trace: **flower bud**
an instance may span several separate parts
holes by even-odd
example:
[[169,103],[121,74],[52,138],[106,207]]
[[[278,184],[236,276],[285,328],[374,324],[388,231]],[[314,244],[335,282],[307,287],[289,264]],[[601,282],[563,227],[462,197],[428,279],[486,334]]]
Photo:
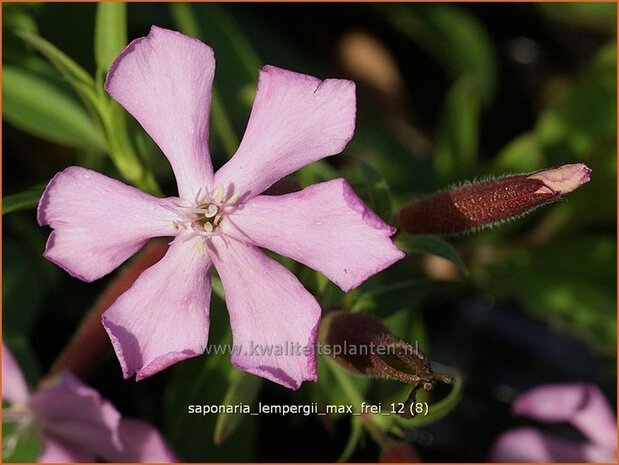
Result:
[[433,390],[438,381],[448,384],[453,383],[453,377],[433,372],[430,362],[426,355],[415,346],[396,338],[380,320],[368,314],[342,311],[335,311],[326,317],[323,324],[323,341],[330,347],[332,355],[339,364],[351,371],[373,377],[389,378],[413,385],[413,389],[405,404],[415,403],[415,393],[422,388],[428,392]]
[[576,189],[590,180],[591,171],[585,164],[569,164],[528,174],[512,175],[494,179],[471,183],[445,190],[412,203],[402,209],[399,214],[400,226],[406,232],[416,234],[454,235],[483,229],[521,216],[541,206],[562,200],[564,195]]
[[411,444],[406,442],[395,442],[382,449],[379,460],[380,463],[419,463],[421,462],[415,451],[415,450]]

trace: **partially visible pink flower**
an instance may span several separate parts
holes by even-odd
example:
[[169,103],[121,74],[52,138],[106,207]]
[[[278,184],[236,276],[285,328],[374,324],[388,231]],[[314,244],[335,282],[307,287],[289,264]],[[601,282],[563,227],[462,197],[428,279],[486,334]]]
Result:
[[157,430],[142,420],[123,418],[110,402],[101,398],[97,392],[66,371],[56,379],[49,381],[42,387],[31,393],[20,369],[8,348],[3,344],[2,357],[2,382],[3,400],[11,404],[8,409],[3,409],[3,421],[13,421],[17,423],[13,435],[5,439],[5,446],[9,449],[2,455],[5,460],[10,458],[10,449],[14,447],[22,435],[34,429],[39,433],[43,449],[39,462],[94,462],[102,460],[110,462],[174,462],[178,460]]
[[115,349],[125,378],[143,379],[179,361],[202,354],[207,344],[211,287],[210,270],[214,265],[223,283],[235,345],[244,347],[232,355],[233,365],[296,390],[304,380],[316,380],[316,359],[313,351],[281,355],[274,346],[314,346],[321,310],[316,300],[287,269],[261,251],[262,247],[287,256],[322,273],[346,292],[405,256],[389,238],[395,231],[365,206],[343,178],[317,184],[295,193],[276,196],[260,195],[276,181],[312,162],[341,152],[354,133],[356,109],[355,87],[352,81],[333,79],[324,80],[266,65],[260,72],[257,93],[245,134],[235,156],[214,174],[208,148],[209,111],[215,64],[212,48],[182,34],[153,26],[149,36],[133,41],[114,62],[106,80],[106,90],[135,117],[163,151],[172,166],[178,185],[179,197],[160,199],[85,168],[71,167],[57,174],[49,183],[38,206],[38,223],[53,227],[44,256],[83,281],[93,281],[111,272],[154,236],[176,236],[163,260],[150,268],[103,314],[103,322]]
[[535,428],[526,427],[514,429],[503,433],[493,445],[490,455],[490,461],[501,462],[616,462],[617,442],[617,420],[614,412],[598,386],[588,383],[542,385],[519,396],[511,408],[516,415],[528,417],[542,422],[551,423],[567,422],[576,428],[586,437],[587,441],[573,442]]

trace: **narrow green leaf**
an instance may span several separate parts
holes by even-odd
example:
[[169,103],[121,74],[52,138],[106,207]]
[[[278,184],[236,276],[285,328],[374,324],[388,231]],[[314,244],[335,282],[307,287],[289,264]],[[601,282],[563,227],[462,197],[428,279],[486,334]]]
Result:
[[617,53],[615,43],[613,42],[601,48],[586,71],[577,79],[575,83],[544,111],[538,120],[535,130],[549,162],[554,164],[563,163],[567,160],[587,160],[599,143],[609,143],[615,146],[617,121],[616,112],[616,102],[617,96],[616,83]]
[[69,82],[94,87],[94,80],[86,71],[73,60],[45,39],[31,32],[23,30],[18,30],[14,33],[47,58],[61,73]]
[[15,126],[40,138],[65,145],[78,148],[92,148],[105,151],[105,143],[102,136],[96,127],[87,111],[82,105],[61,82],[12,65],[5,65],[3,69],[3,118]]
[[67,82],[78,94],[94,115],[99,115],[102,111],[102,103],[99,98],[95,86],[94,79],[80,66],[68,56],[52,44],[43,38],[31,32],[23,30],[16,30],[15,34],[40,53],[52,64]]
[[353,304],[351,310],[355,312],[368,312],[381,318],[385,318],[420,301],[433,290],[439,288],[443,288],[450,285],[449,283],[439,283],[426,280],[413,279],[393,284],[382,286],[360,294]]
[[457,81],[450,90],[443,105],[433,160],[436,172],[444,181],[451,182],[465,178],[471,174],[477,158],[480,120],[481,112],[481,101],[479,93],[472,84],[469,78],[465,77]]
[[117,168],[124,178],[136,186],[145,191],[155,195],[160,195],[161,191],[152,173],[142,162],[135,150],[134,145],[127,126],[127,113],[121,106],[114,101],[106,97],[106,105],[102,107],[102,120],[108,143],[110,157]]
[[9,438],[16,433],[16,429],[19,428],[20,423],[8,422],[4,421],[2,430],[3,442],[3,451],[2,458],[4,463],[36,463],[42,452],[41,442],[36,430],[32,428],[29,431],[20,433],[15,439],[15,444],[13,445]]
[[362,176],[364,177],[366,190],[370,208],[385,220],[390,221],[393,214],[391,194],[388,182],[375,168],[362,160],[358,160]]
[[407,5],[398,5],[381,5],[376,7],[390,23],[425,49],[445,68],[458,76],[467,76],[471,78],[475,90],[483,96],[486,102],[492,98],[496,84],[497,64],[491,40],[480,21],[457,5],[438,4],[426,5],[421,4]]
[[95,53],[95,59],[99,73],[105,73],[121,50],[126,46],[127,40],[126,24],[127,20],[126,15],[127,3],[117,2],[102,2],[97,5],[95,24],[95,37],[94,41]]
[[2,200],[2,213],[3,215],[18,211],[33,209],[37,207],[41,195],[44,188],[44,186],[35,186],[25,191],[15,194],[4,196]]
[[544,157],[539,143],[534,133],[525,133],[520,135],[508,143],[497,155],[493,161],[487,174],[522,173],[531,172],[540,169],[544,166]]
[[251,42],[243,32],[233,17],[228,11],[227,6],[215,4],[216,3],[200,4],[174,3],[170,5],[172,15],[177,23],[200,25],[200,35],[219,51],[223,50],[227,51],[227,59],[236,61],[235,72],[240,73],[254,81],[263,63],[252,46]]
[[[258,396],[260,388],[262,384],[262,378],[239,370],[235,370],[230,373],[232,379],[222,404],[227,405],[252,404]],[[222,413],[218,415],[215,427],[214,438],[214,443],[218,445],[225,441],[238,427],[244,419],[245,414],[234,414]]]
[[401,249],[407,253],[421,253],[435,255],[446,259],[456,264],[465,275],[468,275],[468,270],[464,262],[456,250],[447,242],[439,237],[430,235],[409,235],[403,233],[396,238],[396,243]]
[[617,5],[613,2],[578,2],[544,3],[539,3],[531,4],[548,18],[581,28],[586,29],[594,29],[604,33],[615,35],[616,31]]
[[612,236],[580,235],[557,240],[533,251],[518,250],[506,255],[489,269],[487,286],[496,295],[506,298],[519,298],[530,312],[554,325],[567,330],[587,341],[594,347],[607,353],[612,353],[616,345],[616,242]]

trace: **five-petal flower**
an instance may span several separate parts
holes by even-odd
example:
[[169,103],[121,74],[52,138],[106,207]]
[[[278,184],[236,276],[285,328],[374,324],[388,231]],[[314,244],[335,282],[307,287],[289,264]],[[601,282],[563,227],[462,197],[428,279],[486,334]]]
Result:
[[546,423],[567,422],[579,430],[587,440],[578,442],[569,441],[550,433],[544,432],[536,428],[523,427],[510,430],[502,434],[493,445],[489,460],[497,462],[616,462],[617,440],[617,421],[613,410],[598,387],[590,383],[575,383],[571,384],[553,384],[540,386],[526,392],[517,398],[512,407],[513,413]]
[[43,454],[39,457],[39,462],[94,462],[101,459],[110,462],[174,462],[178,460],[157,430],[142,420],[123,418],[110,402],[101,398],[97,392],[66,371],[56,379],[47,382],[31,394],[22,372],[8,348],[3,345],[2,356],[2,382],[3,400],[11,404],[8,409],[3,409],[3,421],[17,422],[13,435],[6,438],[4,443],[10,450],[19,440],[21,435],[34,428],[40,433]]
[[256,97],[244,137],[234,157],[214,174],[208,148],[209,111],[215,63],[211,47],[174,31],[153,27],[148,37],[135,40],[117,57],[106,79],[106,91],[141,123],[169,160],[177,180],[179,197],[159,199],[85,168],[71,167],[53,177],[45,191],[38,206],[38,223],[53,227],[44,255],[79,279],[92,282],[115,269],[154,236],[176,236],[164,258],[146,271],[103,315],[103,322],[116,351],[125,377],[145,378],[181,360],[201,354],[206,348],[209,325],[210,269],[214,265],[223,283],[236,351],[232,355],[233,365],[296,390],[304,380],[316,380],[316,359],[312,351],[278,354],[273,346],[314,346],[321,307],[291,272],[261,251],[263,247],[287,256],[326,275],[346,292],[405,256],[389,238],[396,231],[367,208],[343,179],[320,183],[294,193],[278,196],[261,195],[270,185],[307,164],[342,151],[354,133],[356,108],[355,87],[351,81],[335,79],[324,80],[266,65],[260,72]]

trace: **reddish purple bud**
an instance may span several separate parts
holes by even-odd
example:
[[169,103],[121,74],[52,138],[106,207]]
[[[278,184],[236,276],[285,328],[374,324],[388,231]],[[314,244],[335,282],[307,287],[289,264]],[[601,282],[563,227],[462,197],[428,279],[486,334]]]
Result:
[[331,354],[340,365],[354,372],[372,377],[389,378],[413,385],[413,389],[406,403],[415,403],[415,394],[420,388],[431,392],[439,381],[448,384],[453,383],[453,377],[433,372],[430,362],[426,355],[415,346],[396,338],[381,321],[370,315],[363,313],[353,313],[345,311],[335,311],[327,316],[323,323],[323,341],[328,345]]
[[469,184],[445,190],[408,205],[401,210],[399,218],[401,227],[404,231],[414,234],[454,235],[478,230],[519,217],[541,206],[561,200],[563,195],[572,191],[589,181],[591,171],[585,164],[571,164],[527,174],[509,176]]
[[379,462],[382,463],[419,463],[421,462],[415,450],[411,444],[406,442],[396,442],[383,448],[380,455]]

